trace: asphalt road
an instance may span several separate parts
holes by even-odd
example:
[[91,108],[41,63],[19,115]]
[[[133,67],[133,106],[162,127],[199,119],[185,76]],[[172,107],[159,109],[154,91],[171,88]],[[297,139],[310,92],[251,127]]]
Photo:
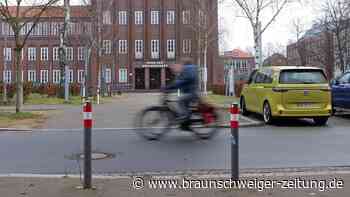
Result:
[[[133,130],[115,130],[105,131],[93,130],[93,151],[111,153],[115,157],[108,159],[93,161],[93,167],[94,173],[149,172],[158,171],[168,171],[230,169],[230,136],[229,129],[220,129],[220,134],[213,139],[208,141],[198,140],[188,133],[173,132],[158,142],[149,142],[137,136]],[[350,117],[333,118],[327,127],[316,127],[307,121],[281,121],[275,126],[268,126],[253,128],[241,128],[240,133],[240,168],[310,167],[317,166],[345,166],[350,165]],[[58,174],[68,173],[79,174],[79,162],[71,159],[72,155],[82,152],[83,135],[82,131],[72,131],[67,130],[63,131],[34,132],[30,133],[0,133],[0,174],[13,173]]]

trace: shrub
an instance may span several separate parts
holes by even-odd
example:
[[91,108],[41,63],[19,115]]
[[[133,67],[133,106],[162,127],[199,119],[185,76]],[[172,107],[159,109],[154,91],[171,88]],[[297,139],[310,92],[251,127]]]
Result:
[[81,85],[78,83],[74,83],[70,85],[70,94],[73,96],[80,96],[81,92]]
[[224,95],[225,93],[225,86],[223,85],[212,85],[212,87],[211,88],[214,94]]
[[25,82],[23,85],[23,92],[24,100],[26,100],[29,96],[29,95],[33,93],[33,83],[31,82]]

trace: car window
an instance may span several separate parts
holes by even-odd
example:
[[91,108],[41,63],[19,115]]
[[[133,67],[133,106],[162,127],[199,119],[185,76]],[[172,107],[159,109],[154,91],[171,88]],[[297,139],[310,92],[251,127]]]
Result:
[[265,73],[264,71],[265,78],[264,79],[264,83],[269,84],[271,84],[273,81],[273,73],[271,69],[268,70],[267,69]]
[[255,79],[255,83],[264,83],[265,77],[265,75],[263,73],[259,72],[258,72]]
[[250,75],[248,82],[248,84],[251,84],[254,80],[255,82],[255,78],[256,76],[257,70],[254,70]]
[[280,75],[279,83],[284,84],[320,84],[327,83],[327,80],[325,75],[323,71],[322,70],[310,69],[293,69],[289,70],[283,70]]
[[338,80],[340,84],[345,84],[350,83],[350,73],[348,73],[346,74],[340,78],[338,79],[340,80]]

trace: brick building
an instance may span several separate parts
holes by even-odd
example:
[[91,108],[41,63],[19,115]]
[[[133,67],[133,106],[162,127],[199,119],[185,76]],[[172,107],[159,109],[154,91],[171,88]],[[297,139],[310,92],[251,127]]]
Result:
[[225,69],[227,72],[232,66],[234,69],[235,75],[237,76],[236,79],[239,80],[243,80],[247,79],[248,75],[255,69],[255,59],[253,55],[239,49],[235,49],[231,51],[226,51],[222,57],[224,59]]
[[[69,32],[67,55],[70,69],[69,74],[69,80],[73,83],[80,83],[84,74],[84,50],[89,35],[93,35],[100,44],[100,50],[93,48],[92,63],[93,75],[92,80],[95,87],[100,83],[105,84],[111,84],[114,89],[144,90],[159,89],[173,78],[168,66],[185,58],[192,58],[195,64],[199,55],[197,42],[193,26],[196,22],[198,9],[192,5],[192,1],[182,0],[93,0],[90,6],[71,6],[71,22]],[[59,30],[63,22],[63,9],[58,7],[53,7],[45,13],[40,22],[30,37],[23,52],[23,81],[34,81],[38,83],[59,83],[60,71],[58,63]],[[13,34],[6,23],[1,22],[0,29],[0,47],[4,54],[0,59],[0,68],[3,72],[1,81],[14,82],[14,70]],[[210,87],[214,77],[213,71],[218,55],[218,49],[217,0],[211,0],[203,1],[205,5],[211,8],[212,12],[207,15],[206,20],[215,30],[210,39],[217,41],[210,43],[207,59],[208,65],[208,82]]]
[[263,66],[284,66],[288,65],[287,59],[284,55],[279,53],[274,53],[276,54],[273,54],[265,59],[263,63]]
[[305,34],[298,42],[292,43],[287,46],[287,59],[288,65],[297,66],[303,66],[307,65],[310,66],[314,66],[322,68],[326,71],[328,78],[332,78],[334,74],[335,63],[334,54],[334,42],[332,33],[325,31],[323,27],[316,24],[309,30]]

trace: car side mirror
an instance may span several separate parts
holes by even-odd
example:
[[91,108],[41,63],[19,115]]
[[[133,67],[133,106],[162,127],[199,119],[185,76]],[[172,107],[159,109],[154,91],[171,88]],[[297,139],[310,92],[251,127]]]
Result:
[[339,85],[341,83],[337,80],[336,79],[332,80],[332,83],[330,84],[335,85]]

